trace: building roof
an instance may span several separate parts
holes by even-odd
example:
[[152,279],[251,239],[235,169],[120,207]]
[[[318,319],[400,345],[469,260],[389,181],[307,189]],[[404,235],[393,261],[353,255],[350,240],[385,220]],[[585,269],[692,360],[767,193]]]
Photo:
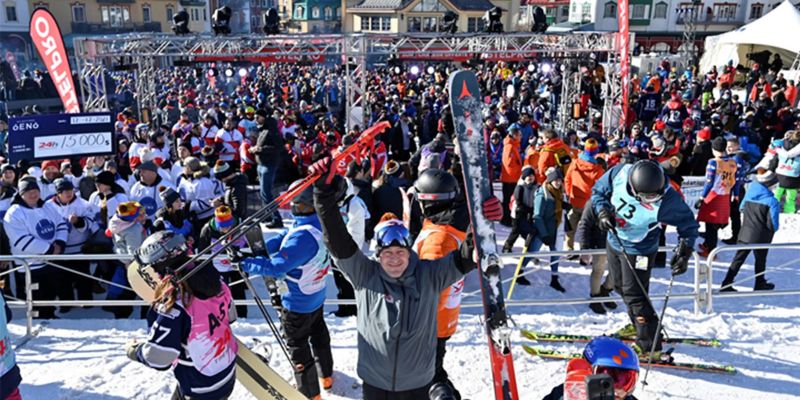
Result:
[[[410,5],[415,0],[363,0],[350,10],[395,10],[402,9]],[[459,10],[464,11],[486,11],[495,6],[488,0],[447,0],[451,3]]]

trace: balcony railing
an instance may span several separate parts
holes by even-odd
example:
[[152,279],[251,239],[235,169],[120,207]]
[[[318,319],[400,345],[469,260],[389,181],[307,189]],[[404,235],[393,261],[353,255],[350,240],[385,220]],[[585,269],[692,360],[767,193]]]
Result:
[[78,23],[74,22],[71,24],[73,33],[88,34],[111,34],[135,32],[161,32],[161,22],[136,23],[125,23],[113,26],[109,24],[95,23]]
[[[700,25],[742,25],[745,23],[744,18],[734,17],[732,18],[716,16],[709,16],[704,14],[697,17],[695,24]],[[683,16],[679,16],[676,21],[676,24],[683,25],[685,21]]]

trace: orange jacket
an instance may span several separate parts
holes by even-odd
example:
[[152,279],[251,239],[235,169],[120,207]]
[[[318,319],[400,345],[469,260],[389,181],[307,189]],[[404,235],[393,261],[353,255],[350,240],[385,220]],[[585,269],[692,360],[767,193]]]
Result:
[[570,204],[576,208],[583,208],[591,195],[594,184],[601,178],[605,171],[599,163],[593,163],[578,157],[570,164],[564,179],[564,186],[566,194],[568,195]]
[[[414,245],[415,250],[421,260],[435,260],[446,256],[453,251],[457,251],[461,243],[466,237],[466,232],[462,232],[449,225],[438,225],[426,219]],[[437,317],[439,338],[445,338],[451,336],[456,332],[461,304],[461,299],[464,283],[463,278],[442,291],[439,300]]]
[[560,157],[567,155],[572,155],[571,150],[560,138],[552,138],[542,148],[538,160],[537,166],[535,167],[537,183],[541,185],[545,180],[545,174],[548,168],[551,167],[558,166],[556,155]]
[[502,157],[501,182],[508,183],[516,183],[519,179],[521,175],[522,161],[519,149],[520,149],[520,140],[509,137],[504,138],[504,145]]
[[531,166],[535,170],[537,166],[538,162],[539,154],[540,149],[534,146],[528,146],[526,150],[525,160],[524,161],[524,165]]

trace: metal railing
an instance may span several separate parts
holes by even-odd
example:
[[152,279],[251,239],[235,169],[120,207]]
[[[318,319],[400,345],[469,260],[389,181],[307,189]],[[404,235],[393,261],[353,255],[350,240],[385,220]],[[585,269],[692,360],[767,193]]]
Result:
[[[7,302],[10,307],[18,308],[23,307],[26,311],[26,338],[33,334],[33,319],[36,315],[34,308],[44,306],[145,306],[150,304],[142,300],[35,300],[32,293],[38,289],[38,284],[32,282],[30,266],[30,260],[43,261],[48,265],[90,279],[127,290],[132,291],[130,287],[113,282],[57,264],[60,261],[131,261],[133,256],[114,254],[72,254],[70,255],[14,256],[0,256],[0,262],[14,262],[20,265],[0,273],[0,277],[22,270],[24,274],[26,300],[15,299]],[[713,262],[717,255],[724,252],[744,250],[800,248],[800,243],[776,244],[723,245],[712,250],[705,263],[701,262],[699,255],[693,251],[694,280],[693,291],[689,293],[671,294],[670,299],[693,299],[695,313],[703,312],[708,314],[713,312],[713,297],[725,298],[767,296],[796,295],[800,294],[800,290],[777,290],[769,291],[720,293],[713,289]],[[505,303],[507,307],[549,306],[556,305],[580,305],[610,301],[606,298],[578,298],[527,300],[510,300]],[[500,254],[502,259],[535,258],[545,258],[549,260],[550,256],[605,255],[606,249]],[[355,305],[355,300],[326,299],[325,305]],[[483,307],[482,301],[466,301],[462,303],[462,308],[476,308]],[[237,300],[236,305],[255,306],[255,300]],[[464,299],[480,295],[480,290],[463,294]],[[754,275],[735,281],[732,285],[754,279],[758,276]],[[673,252],[673,247],[659,247],[658,252]],[[651,300],[664,300],[665,295],[652,295]],[[242,284],[244,279],[229,283],[231,286]],[[523,276],[536,270],[529,269],[517,276]],[[800,260],[792,260],[781,265],[785,266]],[[248,280],[262,278],[259,276],[249,276]],[[504,279],[506,284],[515,277]],[[559,262],[568,261],[560,258]]]

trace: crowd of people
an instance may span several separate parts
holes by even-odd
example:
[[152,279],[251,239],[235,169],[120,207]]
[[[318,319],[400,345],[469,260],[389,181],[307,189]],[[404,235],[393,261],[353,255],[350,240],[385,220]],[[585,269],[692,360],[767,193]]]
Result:
[[[346,124],[342,67],[277,65],[249,67],[245,76],[226,77],[183,67],[159,71],[158,109],[149,110],[153,121],[141,123],[133,101],[134,76],[115,72],[111,103],[116,109],[116,154],[39,162],[3,163],[0,169],[1,254],[27,256],[50,254],[123,254],[135,257],[148,239],[175,250],[153,264],[181,264],[191,251],[206,248],[248,216],[249,209],[270,203],[277,192],[308,174],[339,173],[332,181],[323,179],[291,202],[292,225],[266,243],[269,255],[237,260],[244,272],[284,280],[288,288],[281,298],[281,324],[295,368],[296,388],[311,399],[333,386],[333,362],[323,308],[326,274],[333,270],[340,299],[355,299],[356,306],[340,306],[335,315],[359,318],[358,369],[367,399],[418,399],[440,390],[461,398],[443,367],[447,341],[457,329],[463,276],[474,268],[460,162],[453,149],[455,131],[445,88],[450,67],[440,63],[416,72],[380,66],[369,71],[366,126],[387,120],[392,126],[349,159],[331,166],[331,158],[359,139],[362,127]],[[626,304],[640,351],[660,350],[656,314],[646,296],[651,269],[669,266],[674,274],[684,273],[693,250],[706,258],[719,244],[719,230],[730,223],[733,235],[725,243],[769,243],[780,226],[779,213],[795,213],[800,177],[797,87],[778,72],[755,65],[746,76],[747,93],[741,99],[732,85],[731,66],[701,74],[694,69],[680,71],[665,60],[653,73],[634,77],[626,125],[609,130],[595,111],[603,108],[606,73],[600,63],[588,58],[580,68],[580,114],[574,129],[561,132],[555,128],[564,71],[544,62],[473,64],[486,101],[483,118],[490,174],[502,189],[498,198],[483,199],[486,216],[511,229],[501,251],[513,252],[521,236],[523,251],[608,249],[604,255],[566,257],[592,269],[586,292],[601,299],[589,307],[599,315],[618,308],[610,294],[616,290]],[[31,258],[29,262],[36,300],[88,300],[104,293],[110,299],[133,299],[136,295],[126,289],[125,262],[64,261],[65,270]],[[175,335],[164,340],[129,345],[130,358],[155,368],[207,356],[184,344],[192,338],[180,318],[166,322],[164,315],[192,315],[196,310],[172,296],[167,307],[141,310],[153,327],[176,323]],[[231,367],[219,364],[206,371],[179,371],[180,395],[192,398],[219,398],[233,385]],[[198,303],[222,308],[245,296],[244,285],[204,285],[193,279],[180,288],[199,298]],[[241,277],[229,258],[219,257],[204,277],[231,283]],[[684,176],[705,176],[705,183],[692,211],[680,189]],[[755,291],[775,288],[765,277],[767,250],[755,250]],[[735,291],[734,280],[750,251],[738,251],[720,290]],[[656,249],[666,243],[666,225],[678,227],[677,249],[670,260]],[[18,270],[3,292],[24,300],[24,274]],[[550,288],[566,292],[558,273],[559,257],[549,258]],[[264,221],[269,230],[285,228],[278,211]],[[108,307],[117,319],[131,317],[134,307]],[[224,389],[209,397],[193,389],[201,383]],[[55,307],[36,307],[39,318],[57,318]],[[248,194],[252,184],[258,187],[258,201]],[[523,272],[515,284],[532,285]],[[90,274],[115,284],[102,284],[85,276]],[[239,317],[247,317],[247,307],[235,307]],[[698,247],[700,221],[706,226]],[[0,133],[7,134],[8,124],[0,124]]]

